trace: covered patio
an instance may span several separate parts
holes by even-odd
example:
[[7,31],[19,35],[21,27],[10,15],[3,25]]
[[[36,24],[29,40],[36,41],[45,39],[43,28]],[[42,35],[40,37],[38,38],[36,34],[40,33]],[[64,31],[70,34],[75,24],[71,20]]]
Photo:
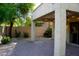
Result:
[[[26,39],[18,40],[16,39],[13,42],[16,43],[16,45],[10,44],[10,45],[4,45],[7,46],[7,48],[2,48],[2,50],[0,49],[0,55],[3,55],[3,56],[53,56],[54,55],[54,40],[48,39],[48,38],[41,38],[42,40],[34,41],[35,42],[27,41]],[[78,52],[79,52],[79,47],[76,46],[74,46],[70,44],[66,44],[67,46],[66,46],[66,53],[65,54],[66,56],[79,56],[79,53]],[[12,48],[12,46],[15,46]],[[30,40],[30,39],[27,39]],[[38,38],[39,39],[39,38]],[[1,47],[0,48],[1,48]],[[10,48],[11,47],[11,48]]]
[[36,38],[35,37],[36,33],[35,35],[35,22],[34,21],[38,19],[41,21],[51,21],[53,24],[52,29],[53,27],[52,32],[52,39],[54,39],[54,44],[51,46],[54,46],[54,56],[65,56],[66,54],[67,49],[66,51],[66,46],[67,44],[65,43],[70,43],[69,32],[68,28],[67,30],[68,27],[66,26],[70,23],[68,22],[73,22],[73,19],[76,19],[77,22],[79,20],[78,16],[79,18],[79,7],[78,9],[79,4],[75,3],[76,4],[73,3],[69,4],[67,3],[63,4],[65,3],[61,4],[51,3],[45,3],[47,4],[44,3],[39,6],[37,8],[33,13],[32,15],[32,19],[31,34],[31,40],[34,41],[35,41]]

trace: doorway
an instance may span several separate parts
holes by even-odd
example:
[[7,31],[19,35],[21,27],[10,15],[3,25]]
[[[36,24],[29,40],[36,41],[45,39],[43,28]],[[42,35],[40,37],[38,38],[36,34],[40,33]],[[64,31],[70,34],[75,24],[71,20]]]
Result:
[[78,44],[79,46],[79,22],[71,22],[70,25],[70,42],[76,44]]

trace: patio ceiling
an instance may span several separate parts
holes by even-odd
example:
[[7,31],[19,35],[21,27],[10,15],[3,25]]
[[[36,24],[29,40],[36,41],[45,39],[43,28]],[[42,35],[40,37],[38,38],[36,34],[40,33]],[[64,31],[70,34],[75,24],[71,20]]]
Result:
[[[79,12],[78,12],[67,10],[66,13],[67,17],[66,15],[67,19],[67,21],[75,21],[73,20],[77,21],[75,20],[79,21]],[[53,12],[55,11],[51,12],[45,15],[36,19],[37,20],[38,19],[39,21],[43,21],[47,22],[50,21],[54,21],[55,19],[55,12]]]
[[47,22],[50,21],[54,21],[55,15],[54,16],[55,12],[51,12],[45,15],[36,19],[37,20],[38,19],[39,21],[43,21]]
[[79,21],[79,12],[78,12],[67,10],[67,20],[68,22]]

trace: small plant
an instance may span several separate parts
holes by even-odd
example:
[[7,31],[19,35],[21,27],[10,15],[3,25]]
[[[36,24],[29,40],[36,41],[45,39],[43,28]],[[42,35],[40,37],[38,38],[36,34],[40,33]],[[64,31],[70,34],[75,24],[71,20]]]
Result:
[[29,37],[29,34],[28,33],[24,33],[24,37],[27,38]]
[[6,44],[10,42],[11,42],[11,38],[8,36],[3,36],[3,37],[1,41],[2,44]]
[[49,28],[45,31],[44,36],[44,37],[48,37],[48,38],[52,37],[52,28]]
[[37,27],[41,27],[43,24],[43,22],[41,21],[35,21],[35,26]]

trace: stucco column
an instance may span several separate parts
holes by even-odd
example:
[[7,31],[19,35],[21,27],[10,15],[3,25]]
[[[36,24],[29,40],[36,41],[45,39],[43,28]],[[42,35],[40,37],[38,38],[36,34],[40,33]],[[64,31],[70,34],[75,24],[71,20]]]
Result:
[[64,7],[66,7],[62,5],[64,4],[57,4],[55,11],[55,31],[54,44],[54,55],[57,56],[64,56],[65,55],[66,43],[66,11]]
[[54,22],[52,22],[52,39],[54,39],[54,28],[55,30],[54,26]]
[[35,39],[35,25],[34,21],[31,21],[31,41],[34,41]]

